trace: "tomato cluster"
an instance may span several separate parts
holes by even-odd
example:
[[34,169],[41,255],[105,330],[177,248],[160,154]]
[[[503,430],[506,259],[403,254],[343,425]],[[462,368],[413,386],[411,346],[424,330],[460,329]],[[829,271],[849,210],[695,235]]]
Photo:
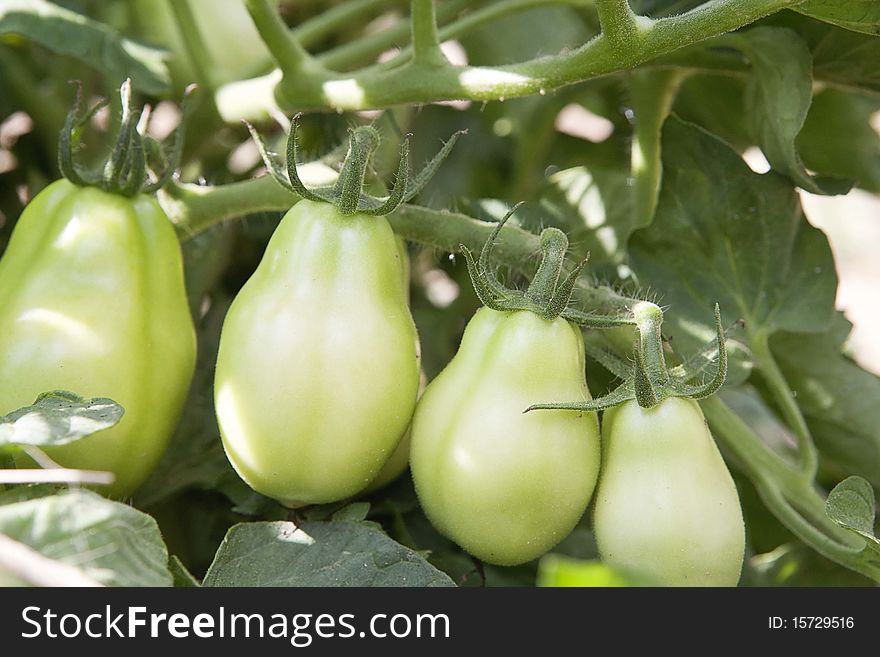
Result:
[[[435,528],[482,562],[516,565],[541,556],[569,534],[585,513],[596,490],[592,525],[603,560],[664,585],[736,585],[745,551],[743,521],[736,489],[696,403],[670,394],[646,404],[632,399],[605,411],[600,450],[600,425],[585,378],[585,350],[581,331],[566,309],[578,271],[560,278],[568,239],[553,228],[542,233],[543,261],[527,293],[510,291],[485,277],[489,241],[478,266],[466,251],[476,290],[486,305],[468,323],[458,353],[420,396],[420,345],[408,304],[408,257],[382,213],[359,210],[361,200],[317,198],[302,187],[304,197],[281,220],[259,265],[230,308],[222,329],[215,373],[215,406],[223,447],[236,472],[255,490],[291,508],[345,500],[388,483],[410,465],[419,502]],[[172,225],[155,200],[144,193],[127,197],[61,180],[46,188],[26,207],[0,265],[0,411],[22,407],[43,391],[60,388],[116,399],[127,411],[120,425],[48,452],[58,463],[70,467],[112,471],[116,479],[108,494],[125,497],[138,487],[156,464],[176,424],[193,373],[196,339],[186,300],[180,250]],[[549,406],[523,411],[545,400],[569,400],[575,407]],[[377,201],[367,209],[388,208]],[[397,189],[398,204],[407,190]]]

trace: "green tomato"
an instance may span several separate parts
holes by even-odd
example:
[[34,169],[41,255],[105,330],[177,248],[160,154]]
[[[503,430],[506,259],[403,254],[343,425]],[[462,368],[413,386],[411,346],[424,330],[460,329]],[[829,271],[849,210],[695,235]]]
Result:
[[674,586],[735,586],[739,580],[744,554],[744,526],[738,494],[730,474],[716,446],[697,401],[679,398],[668,398],[656,406],[645,410],[633,400],[606,412],[603,421],[603,467],[596,495],[594,522],[595,537],[603,560],[611,565],[643,573],[659,584]]
[[[0,265],[0,414],[31,404],[40,392],[64,388],[86,397],[107,396],[122,405],[126,412],[119,424],[70,444],[46,449],[49,456],[65,467],[113,471],[116,482],[101,491],[117,497],[131,494],[156,465],[176,425],[191,382],[195,360],[195,332],[187,304],[180,247],[171,222],[153,198],[143,195],[127,198],[60,180],[47,187],[28,204],[18,221]],[[30,464],[29,459],[18,458],[19,465]]]
[[342,500],[359,492],[373,480],[397,446],[413,415],[419,383],[419,346],[415,327],[408,307],[400,251],[387,219],[359,214],[343,216],[330,204],[303,200],[296,204],[283,218],[270,241],[260,265],[232,303],[222,329],[215,380],[215,402],[224,448],[235,470],[253,489],[290,507]]
[[529,311],[501,312],[482,307],[468,323],[458,353],[436,379],[429,384],[418,405],[413,421],[410,465],[420,504],[436,528],[477,558],[497,565],[514,565],[534,559],[552,548],[574,528],[586,509],[595,485],[599,466],[599,431],[596,413],[544,410],[523,414],[528,405],[543,401],[591,399],[585,380],[584,346],[579,328],[563,319],[548,321]]

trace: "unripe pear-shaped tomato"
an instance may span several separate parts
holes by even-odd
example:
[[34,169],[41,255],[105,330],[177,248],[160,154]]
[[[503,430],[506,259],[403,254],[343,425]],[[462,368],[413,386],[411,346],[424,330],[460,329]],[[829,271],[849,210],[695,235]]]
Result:
[[419,385],[419,350],[415,326],[409,310],[399,247],[387,219],[358,213],[344,216],[330,203],[301,200],[286,214],[272,236],[259,267],[237,295],[222,328],[215,381],[215,404],[224,447],[232,466],[253,489],[290,507],[337,501],[358,493],[374,479],[397,446],[411,419]]
[[599,471],[599,431],[596,413],[564,410],[523,411],[533,403],[558,399],[586,401],[591,398],[585,382],[584,346],[580,330],[565,319],[546,320],[529,311],[502,312],[482,307],[469,322],[456,356],[428,386],[417,407],[412,426],[411,469],[419,500],[428,518],[439,531],[485,563],[515,565],[536,558],[552,548],[572,530],[587,508]]
[[735,586],[739,580],[744,554],[744,524],[738,495],[730,474],[712,438],[698,403],[689,399],[670,397],[651,409],[643,409],[634,400],[606,411],[603,420],[603,465],[595,501],[594,530],[601,557],[609,564],[643,573],[659,584],[674,586]]
[[112,471],[116,482],[101,491],[117,497],[132,493],[157,463],[175,427],[191,381],[195,360],[195,333],[186,298],[180,247],[171,222],[154,199],[144,194],[129,198],[59,180],[38,194],[23,211],[0,263],[0,414],[31,404],[39,393],[64,388],[86,397],[110,397],[126,410],[120,424],[69,444],[45,449],[51,458],[66,467]]

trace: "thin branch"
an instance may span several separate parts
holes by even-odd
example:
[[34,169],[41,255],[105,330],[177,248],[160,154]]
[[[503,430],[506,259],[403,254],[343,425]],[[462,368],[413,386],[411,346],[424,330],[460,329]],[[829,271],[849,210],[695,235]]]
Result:
[[[545,92],[578,82],[640,66],[680,49],[747,25],[765,16],[795,4],[800,0],[714,0],[683,14],[653,21],[649,29],[639,29],[637,42],[630,47],[616,47],[607,34],[596,37],[576,50],[500,67],[457,67],[447,64],[434,68],[430,77],[417,66],[405,65],[389,70],[368,70],[350,74],[340,74],[323,71],[285,75],[279,84],[280,97],[285,110],[314,109],[356,110],[386,107],[406,103],[423,103],[447,100],[490,101]],[[248,0],[249,6],[259,0]]]
[[[636,15],[631,10],[628,0],[596,0],[596,8],[603,35],[616,47],[634,47],[633,41],[638,32],[639,28]],[[642,18],[643,22],[650,20]]]
[[[402,20],[392,26],[375,34],[369,35],[355,41],[351,41],[316,56],[317,61],[327,68],[335,70],[346,70],[356,66],[364,66],[373,64],[378,56],[391,49],[408,43],[412,35],[411,21]],[[437,21],[440,25],[453,18],[465,8],[473,10],[476,5],[482,4],[487,0],[445,0],[435,11]],[[406,47],[407,61],[412,53],[411,48]]]
[[245,0],[246,6],[260,35],[285,76],[292,75],[296,76],[301,75],[305,69],[317,67],[313,59],[290,32],[270,0]]
[[448,62],[440,51],[440,46],[434,0],[411,0],[411,24],[413,49],[413,61],[420,65],[441,65]]
[[339,30],[364,20],[377,11],[387,5],[403,5],[405,0],[351,0],[331,7],[319,14],[299,24],[290,31],[291,35],[304,47],[309,47]]
[[[203,186],[172,181],[158,193],[160,203],[174,223],[183,239],[194,236],[226,220],[258,212],[285,211],[298,201],[299,197],[283,188],[270,175],[220,186]],[[458,252],[460,243],[477,252],[481,249],[497,224],[478,220],[466,215],[405,204],[387,217],[394,231],[405,239],[452,253]],[[493,249],[493,259],[504,263],[520,274],[531,275],[536,265],[534,256],[540,249],[539,236],[508,224],[500,233]],[[603,307],[609,312],[628,313],[633,301],[606,287],[596,287],[589,276],[583,275],[577,281],[578,302],[589,307]]]
[[174,13],[177,24],[178,34],[192,65],[196,78],[196,84],[212,93],[215,89],[214,65],[205,43],[204,36],[201,32],[190,2],[172,2],[168,4]]
[[778,365],[769,347],[767,335],[762,333],[757,335],[750,335],[749,343],[756,365],[766,381],[789,427],[794,431],[798,445],[798,454],[800,461],[800,468],[804,475],[812,481],[815,477],[818,469],[818,452],[806,421],[789,385]]

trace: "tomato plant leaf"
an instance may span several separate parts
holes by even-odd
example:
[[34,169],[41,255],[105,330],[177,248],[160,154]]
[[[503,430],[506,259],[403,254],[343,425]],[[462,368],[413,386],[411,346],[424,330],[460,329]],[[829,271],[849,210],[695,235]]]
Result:
[[370,504],[366,502],[356,502],[347,505],[332,514],[332,521],[346,521],[359,522],[365,520],[370,510]]
[[837,524],[865,540],[865,546],[860,556],[865,566],[880,574],[880,541],[874,534],[875,506],[875,498],[873,489],[867,481],[857,476],[850,476],[832,489],[826,501],[826,512]]
[[46,557],[74,566],[87,577],[108,586],[170,586],[173,577],[168,569],[168,555],[157,525],[153,518],[124,504],[110,501],[92,492],[81,490],[71,490],[40,498],[0,505],[0,533],[28,546]]
[[41,394],[32,405],[12,412],[0,418],[0,450],[20,447],[25,445],[43,447],[67,444],[99,431],[113,426],[119,422],[124,412],[123,408],[112,400],[105,398],[84,399],[73,393],[65,391],[54,391]]
[[880,543],[873,533],[875,514],[875,499],[873,490],[869,483],[859,476],[850,476],[839,484],[829,493],[826,503],[826,511],[831,518],[841,526],[854,532],[876,544],[876,548],[880,555]]
[[815,95],[803,128],[797,138],[797,144],[804,162],[809,169],[822,173],[833,173],[847,176],[857,181],[858,186],[874,193],[880,192],[880,136],[871,124],[871,119],[880,108],[880,102],[876,99],[827,87]]
[[880,4],[875,0],[809,0],[809,1],[793,7],[794,10],[811,17],[854,31],[872,35],[880,35]]
[[163,59],[165,55],[164,51],[146,46],[126,38],[107,25],[45,0],[8,0],[0,6],[0,34],[16,34],[35,42],[59,55],[74,57],[100,71],[115,84],[130,77],[134,88],[149,94],[163,94],[168,92],[170,87],[169,73]]
[[414,552],[400,545],[378,530],[361,523],[347,522],[305,522],[296,527],[291,522],[257,522],[236,525],[230,529],[203,581],[203,586],[453,586],[452,581]]
[[858,474],[880,489],[880,408],[876,402],[880,397],[880,378],[864,370],[842,353],[842,346],[852,326],[839,314],[831,329],[821,334],[809,334],[782,332],[774,336],[770,344],[806,418],[824,463],[835,475]]
[[748,125],[749,112],[745,102],[745,79],[726,75],[698,74],[689,77],[681,86],[674,102],[673,110],[681,119],[697,124],[726,141],[738,151],[742,151],[754,143]]
[[190,573],[186,567],[176,555],[170,555],[168,566],[173,578],[173,586],[180,588],[192,588],[201,586],[197,579]]
[[825,511],[832,520],[864,541],[864,547],[859,556],[865,571],[873,571],[874,580],[880,578],[880,540],[874,535],[875,503],[874,490],[868,482],[859,476],[850,476],[832,489],[826,501]]
[[[785,178],[774,174],[760,175],[751,171],[736,152],[718,138],[673,116],[665,123],[663,137],[664,178],[653,224],[634,233],[629,245],[631,261],[640,281],[649,281],[660,294],[660,302],[670,305],[666,328],[677,351],[683,354],[698,352],[712,337],[711,304],[719,302],[725,324],[742,318],[749,333],[773,333],[779,330],[818,332],[827,328],[833,316],[837,280],[830,248],[823,233],[807,224],[797,196]],[[728,378],[731,384],[742,381],[746,372],[732,368]]]
[[807,173],[795,146],[795,140],[805,121],[812,97],[812,60],[810,51],[803,39],[795,31],[774,27],[761,27],[723,37],[722,41],[743,51],[753,67],[746,89],[746,105],[751,108],[749,116],[754,137],[774,169],[788,176],[798,185],[807,191],[818,194],[843,194],[851,188],[853,182],[837,178],[811,176]]
[[820,29],[813,34],[810,43],[813,61],[813,74],[816,79],[834,84],[840,87],[848,87],[858,91],[880,92],[880,67],[876,66],[880,58],[880,39],[833,27],[819,25]]

